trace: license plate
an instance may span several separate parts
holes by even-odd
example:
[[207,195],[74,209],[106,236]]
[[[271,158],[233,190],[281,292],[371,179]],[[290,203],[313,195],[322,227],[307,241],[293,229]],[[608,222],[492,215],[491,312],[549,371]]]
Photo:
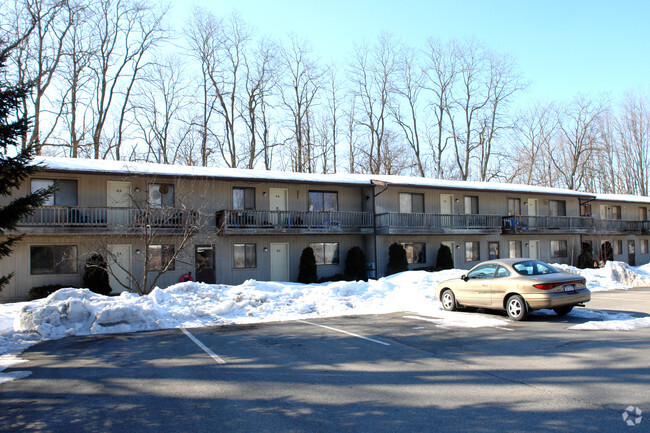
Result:
[[568,285],[564,286],[564,291],[567,292],[574,292],[575,290],[575,289],[574,285]]

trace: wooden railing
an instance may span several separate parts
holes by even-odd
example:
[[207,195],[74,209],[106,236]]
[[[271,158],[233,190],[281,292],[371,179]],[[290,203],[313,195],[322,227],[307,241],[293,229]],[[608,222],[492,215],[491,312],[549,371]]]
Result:
[[448,229],[479,230],[497,230],[501,229],[501,216],[497,215],[485,215],[463,214],[458,215],[440,214],[414,213],[385,213],[377,215],[377,228],[384,228],[425,230]]
[[650,227],[648,221],[608,220],[603,220],[591,217],[546,216],[507,216],[503,218],[503,232],[522,233],[536,231],[558,231],[572,233],[606,233],[647,232]]
[[373,218],[372,213],[364,212],[350,212],[344,211],[322,212],[296,211],[271,211],[249,210],[222,210],[217,212],[216,217],[217,230],[222,231],[228,229],[312,229],[329,230],[333,231],[345,229],[373,229]]

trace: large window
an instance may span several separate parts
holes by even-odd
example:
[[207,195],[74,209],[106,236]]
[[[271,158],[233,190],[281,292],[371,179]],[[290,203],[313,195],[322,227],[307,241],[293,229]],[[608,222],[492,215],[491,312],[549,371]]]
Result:
[[310,243],[310,246],[313,250],[317,265],[324,265],[339,264],[339,244],[337,243],[317,242],[319,243]]
[[522,242],[520,241],[509,241],[509,257],[512,258],[521,258],[522,256]]
[[550,216],[566,216],[566,202],[563,200],[550,200],[549,203],[549,210]]
[[149,195],[150,205],[155,208],[174,207],[174,184],[158,183],[152,183],[149,188]]
[[400,213],[424,213],[424,194],[418,193],[399,193],[400,205]]
[[148,270],[153,271],[161,271],[165,269],[170,270],[175,270],[175,264],[174,256],[175,252],[175,246],[172,244],[164,244],[160,245],[150,245],[148,248]]
[[233,210],[255,210],[255,188],[251,187],[233,187]]
[[465,244],[465,261],[468,262],[476,261],[480,261],[480,243],[477,241],[466,241]]
[[464,199],[465,214],[479,214],[478,200],[478,196],[465,196]]
[[410,264],[421,264],[426,263],[426,256],[425,243],[421,242],[415,242],[411,243],[401,243],[406,252],[407,262]]
[[508,198],[508,215],[517,215],[517,216],[521,215],[521,200],[518,198]]
[[567,240],[557,240],[550,242],[551,248],[551,257],[556,258],[564,258],[568,256]]
[[241,268],[256,268],[256,243],[237,243],[233,245],[234,268],[238,269]]
[[56,184],[56,192],[45,201],[44,205],[55,206],[77,206],[78,203],[77,198],[77,180],[68,180],[60,179],[56,180],[52,179],[31,179],[31,192],[33,193],[38,190],[48,188]]
[[72,274],[77,273],[77,246],[71,245],[57,245],[53,246],[30,246],[30,273],[33,275],[59,274]]
[[328,211],[338,211],[338,193],[334,191],[309,191],[308,196],[309,203],[308,204],[308,210],[313,212]]

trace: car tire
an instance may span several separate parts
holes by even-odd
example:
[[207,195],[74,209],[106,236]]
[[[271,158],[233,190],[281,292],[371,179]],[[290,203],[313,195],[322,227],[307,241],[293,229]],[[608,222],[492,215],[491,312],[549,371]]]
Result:
[[527,317],[528,313],[528,308],[526,303],[522,297],[518,295],[514,295],[509,297],[506,303],[506,311],[509,317],[513,320],[518,321],[522,321]]
[[553,310],[558,316],[562,316],[566,315],[570,312],[571,312],[574,306],[572,305],[570,306],[565,306],[553,308]]
[[456,300],[454,295],[452,291],[449,289],[445,289],[441,294],[441,298],[440,300],[442,304],[444,310],[451,311],[455,311],[457,308]]

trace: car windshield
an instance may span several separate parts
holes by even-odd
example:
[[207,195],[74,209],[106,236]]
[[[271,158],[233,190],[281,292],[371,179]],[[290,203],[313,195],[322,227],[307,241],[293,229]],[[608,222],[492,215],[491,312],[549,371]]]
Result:
[[513,264],[515,271],[522,275],[541,275],[545,274],[558,273],[559,271],[547,264],[539,261],[531,260],[527,260],[529,261],[524,261]]

